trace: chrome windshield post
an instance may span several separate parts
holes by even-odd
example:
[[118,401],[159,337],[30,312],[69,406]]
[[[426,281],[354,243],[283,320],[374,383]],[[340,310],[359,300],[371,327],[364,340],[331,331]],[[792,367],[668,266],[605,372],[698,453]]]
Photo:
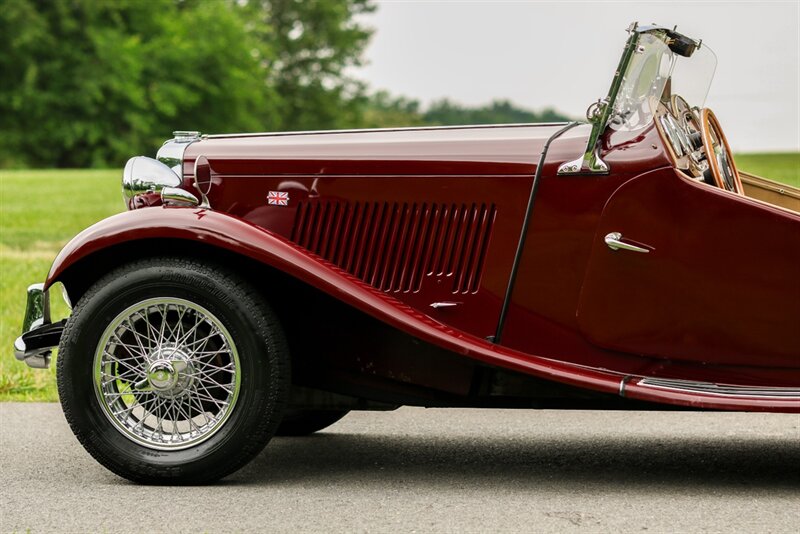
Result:
[[598,142],[609,121],[615,100],[622,84],[623,78],[638,43],[639,35],[637,31],[638,23],[633,22],[628,29],[629,36],[606,98],[593,104],[587,109],[586,117],[592,128],[584,154],[576,159],[561,164],[558,169],[558,175],[595,174],[604,174],[610,172],[610,167],[600,158]]
[[591,105],[586,112],[586,117],[592,128],[583,154],[576,159],[559,165],[558,175],[605,174],[610,172],[609,165],[600,157],[600,139],[607,127],[628,129],[645,126],[653,118],[647,110],[650,97],[661,98],[671,78],[676,56],[691,57],[700,46],[700,42],[685,36],[672,29],[656,25],[640,26],[635,21],[627,29],[629,34],[618,66],[606,97]]

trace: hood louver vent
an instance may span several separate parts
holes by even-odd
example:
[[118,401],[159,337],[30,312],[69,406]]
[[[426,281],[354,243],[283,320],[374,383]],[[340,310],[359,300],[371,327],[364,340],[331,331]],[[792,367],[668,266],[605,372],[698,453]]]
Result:
[[496,211],[495,205],[477,204],[468,205],[413,203],[351,203],[340,201],[310,201],[299,204],[292,236],[292,241],[342,268],[370,285],[387,292],[418,292],[425,276],[444,278],[451,283],[453,293],[473,293],[478,290]]

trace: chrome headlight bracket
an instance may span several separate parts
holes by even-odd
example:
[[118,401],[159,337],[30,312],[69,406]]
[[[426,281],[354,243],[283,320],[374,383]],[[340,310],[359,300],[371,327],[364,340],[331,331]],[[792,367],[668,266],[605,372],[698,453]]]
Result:
[[200,132],[194,131],[173,131],[173,138],[166,141],[160,148],[157,153],[156,159],[163,163],[179,176],[183,176],[183,156],[186,149],[191,143],[200,139]]

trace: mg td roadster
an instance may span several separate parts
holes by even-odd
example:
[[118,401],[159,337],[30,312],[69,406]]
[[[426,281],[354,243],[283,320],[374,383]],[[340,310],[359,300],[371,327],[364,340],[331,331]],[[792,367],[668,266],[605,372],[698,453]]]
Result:
[[[102,465],[125,478],[144,483],[205,483],[224,477],[247,463],[275,435],[306,435],[329,426],[353,410],[390,410],[400,406],[619,409],[687,409],[800,412],[800,191],[739,172],[719,121],[704,102],[716,61],[708,46],[667,27],[632,25],[607,96],[588,108],[586,122],[222,135],[177,132],[152,158],[134,156],[123,169],[123,194],[128,210],[91,226],[70,241],[58,255],[44,283],[30,286],[22,336],[15,341],[15,355],[33,367],[47,367],[56,345],[58,390],[66,418],[79,441]],[[59,284],[72,315],[56,323],[50,317],[50,298]]]

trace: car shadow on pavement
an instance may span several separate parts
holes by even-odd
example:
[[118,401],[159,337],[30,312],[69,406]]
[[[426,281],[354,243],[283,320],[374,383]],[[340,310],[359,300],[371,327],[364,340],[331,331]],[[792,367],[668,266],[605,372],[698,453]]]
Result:
[[323,433],[303,438],[274,438],[260,456],[225,482],[232,484],[262,485],[331,484],[356,484],[360,487],[384,486],[388,483],[448,487],[496,484],[517,489],[551,487],[584,489],[598,483],[606,491],[615,486],[665,492],[687,486],[711,489],[783,489],[796,491],[800,486],[800,440],[725,436],[717,438],[678,437],[669,439],[644,437],[604,439],[549,438],[536,440],[490,436],[459,441],[428,436],[411,436]]

